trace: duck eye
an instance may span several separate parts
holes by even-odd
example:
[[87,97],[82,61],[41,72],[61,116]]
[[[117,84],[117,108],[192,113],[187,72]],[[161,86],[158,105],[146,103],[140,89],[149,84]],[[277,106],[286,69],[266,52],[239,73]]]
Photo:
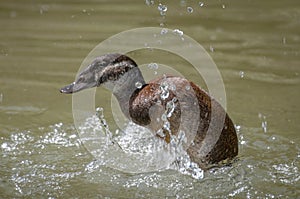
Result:
[[76,81],[79,82],[83,82],[85,80],[83,79],[85,78],[81,77]]

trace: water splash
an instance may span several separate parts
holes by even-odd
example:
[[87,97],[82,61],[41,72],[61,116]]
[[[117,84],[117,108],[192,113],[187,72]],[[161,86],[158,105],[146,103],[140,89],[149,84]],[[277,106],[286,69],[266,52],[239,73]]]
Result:
[[160,3],[159,2],[158,9],[159,11],[161,16],[165,16],[168,9],[167,6]]
[[178,29],[174,29],[173,32],[173,33],[182,37],[184,35],[183,31],[182,31]]
[[164,28],[163,27],[160,34],[163,35],[167,34],[168,33],[168,29]]
[[159,129],[156,133],[156,135],[157,135],[162,138],[164,138],[166,136],[163,131],[163,129]]
[[[146,163],[147,167],[150,168],[165,165],[165,167],[159,167],[162,169],[166,169],[171,168],[197,179],[203,179],[202,170],[197,165],[190,160],[183,146],[187,141],[185,134],[185,132],[181,131],[176,135],[172,135],[169,119],[173,115],[178,99],[175,97],[166,103],[165,111],[160,118],[163,123],[163,127],[156,132],[159,137],[164,138],[167,132],[170,137],[170,141],[169,145],[164,139],[161,139],[155,136],[148,130],[131,122],[130,121],[126,127],[119,135],[112,138],[110,134],[105,134],[113,144],[117,144],[122,151],[126,153],[128,157],[124,159],[124,154],[118,154],[118,161],[111,162],[113,158],[110,154],[109,161],[103,161],[103,159],[107,159],[108,157],[102,155],[101,164],[108,165],[114,165],[119,168],[122,161],[133,157],[133,155],[140,158],[140,162]],[[108,148],[99,150],[102,152],[109,151],[110,153],[116,153],[110,144]],[[102,124],[106,124],[103,114],[103,110],[100,109],[99,119],[103,120]],[[131,164],[146,170],[147,168],[142,168],[141,163],[132,162]],[[177,167],[171,167],[175,160],[176,160]],[[124,164],[128,165],[125,161]],[[124,166],[122,168],[126,170]]]
[[200,180],[204,178],[204,172],[203,170],[199,168],[197,164],[191,161],[188,155],[184,155],[186,156],[181,156],[176,159],[176,163],[175,163],[174,167],[178,169],[180,173],[185,174],[183,175],[188,175],[194,178],[195,179]]
[[47,12],[49,11],[49,6],[47,5],[41,5],[40,8],[40,14],[42,15]]
[[159,87],[161,91],[161,92],[160,96],[162,100],[164,100],[168,98],[170,93],[169,92],[169,84],[168,86],[167,82],[162,82]]
[[165,113],[167,118],[170,118],[172,115],[176,107],[176,104],[174,104],[178,101],[176,97],[175,97],[170,101],[168,101],[166,105],[166,109]]
[[[74,196],[83,197],[93,191],[99,195],[109,194],[113,197],[117,198],[125,194],[128,198],[141,197],[155,197],[159,198],[167,195],[171,197],[186,198],[204,198],[208,195],[212,195],[216,198],[226,198],[230,196],[240,198],[275,198],[279,196],[285,196],[295,198],[300,194],[295,186],[300,182],[299,171],[299,146],[296,141],[277,135],[275,140],[267,134],[259,133],[261,128],[249,128],[242,126],[238,135],[244,135],[244,144],[241,148],[241,153],[248,153],[247,157],[243,157],[232,166],[213,169],[204,173],[189,162],[188,156],[178,157],[168,170],[130,174],[106,167],[101,165],[101,160],[94,160],[84,149],[73,125],[66,125],[61,122],[47,127],[40,127],[25,131],[19,130],[11,131],[9,136],[2,135],[0,140],[1,170],[2,174],[1,178],[2,188],[1,196],[7,196],[6,198],[32,197],[63,198],[69,198]],[[123,192],[115,193],[116,188],[120,188]],[[84,193],[82,187],[90,187]],[[256,145],[258,140],[262,141],[261,145]],[[206,180],[200,180],[203,173]],[[265,150],[267,144],[270,150]],[[104,187],[104,189],[99,190],[99,186]],[[73,185],[77,186],[70,189]]]
[[176,158],[176,159],[170,167],[171,168],[176,170],[185,175],[188,175],[198,180],[203,179],[204,175],[204,171],[198,167],[197,163],[192,162],[189,156],[183,147],[187,140],[186,136],[184,131],[180,131],[177,136],[175,135],[171,135],[170,145],[170,149],[173,153]]
[[101,123],[100,127],[102,131],[103,129],[106,136],[106,145],[108,146],[112,144],[114,144],[113,135],[114,134],[110,131],[107,121],[106,123],[106,119],[104,117],[104,109],[102,107],[98,107],[97,109],[96,107],[96,115],[99,120],[100,120],[100,125]]
[[235,125],[235,128],[238,133],[241,129],[241,126],[239,125]]

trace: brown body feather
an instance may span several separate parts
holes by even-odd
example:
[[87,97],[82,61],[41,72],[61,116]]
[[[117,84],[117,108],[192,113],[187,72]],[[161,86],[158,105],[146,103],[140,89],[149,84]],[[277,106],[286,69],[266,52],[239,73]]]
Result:
[[[187,151],[192,161],[196,162],[202,169],[207,169],[212,165],[224,160],[234,158],[238,153],[238,142],[236,132],[233,123],[220,104],[209,96],[206,92],[193,83],[188,81],[185,78],[168,76],[168,77],[156,79],[150,82],[134,92],[129,101],[129,113],[132,120],[137,124],[148,127],[155,132],[164,126],[160,118],[165,111],[166,104],[175,97],[178,98],[178,92],[181,96],[176,103],[176,105],[171,117],[167,118],[170,124],[171,133],[177,136],[179,127],[184,118],[181,118],[182,107],[188,104],[190,100],[195,100],[195,96],[199,108],[187,107],[190,111],[198,111],[199,117],[197,132],[193,137],[191,144],[187,147]],[[214,104],[216,115],[220,116],[224,115],[225,119],[222,124],[222,128],[221,132],[208,131],[209,129],[209,125],[215,125],[211,123],[212,113],[211,115],[212,104]],[[161,98],[162,91],[159,86],[165,81],[176,86],[176,92],[169,90],[169,96],[165,99]],[[170,136],[168,131],[164,130],[165,135],[164,139],[168,142],[170,142]],[[186,86],[190,86],[190,89],[186,89]],[[189,118],[189,120],[193,120],[193,118]],[[206,149],[208,145],[210,149]]]

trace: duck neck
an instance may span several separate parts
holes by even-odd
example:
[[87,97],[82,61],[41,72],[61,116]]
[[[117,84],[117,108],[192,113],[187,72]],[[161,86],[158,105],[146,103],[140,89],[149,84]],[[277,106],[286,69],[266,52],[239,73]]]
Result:
[[142,87],[145,83],[145,81],[143,77],[141,72],[138,67],[136,67],[125,74],[123,75],[114,87],[113,92],[114,95],[117,99],[121,109],[125,116],[129,119],[130,119],[129,109],[130,103],[129,105],[130,98],[135,90]]

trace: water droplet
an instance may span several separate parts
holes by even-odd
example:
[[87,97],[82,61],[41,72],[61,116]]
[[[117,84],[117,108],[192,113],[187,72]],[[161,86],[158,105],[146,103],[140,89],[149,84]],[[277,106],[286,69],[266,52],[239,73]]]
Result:
[[211,52],[214,52],[214,48],[210,45],[209,49],[210,49]]
[[140,82],[136,82],[135,85],[135,87],[139,89],[142,88],[142,83]]
[[158,10],[161,11],[166,12],[167,10],[167,6],[160,3],[158,6]]
[[85,9],[83,9],[82,12],[85,13],[88,11]]
[[227,7],[223,4],[222,7],[224,9]]
[[171,84],[170,86],[170,90],[175,91],[176,91],[176,85],[175,84]]
[[161,30],[161,35],[163,35],[167,33],[168,33],[168,29],[164,28]]
[[155,103],[158,105],[161,105],[162,102],[159,100]]
[[148,68],[151,69],[157,70],[158,68],[158,64],[156,63],[150,63],[149,65],[148,63]]
[[286,45],[286,37],[283,37],[282,41],[284,45],[285,43]]
[[154,4],[154,0],[145,0],[146,5],[148,5],[149,6]]
[[164,91],[161,95],[161,98],[164,99],[168,98],[169,94],[169,92],[168,91]]
[[162,114],[161,119],[163,121],[167,121],[167,117],[166,114]]
[[267,131],[267,121],[262,121],[262,128],[265,134]]
[[3,143],[1,146],[2,149],[6,149],[8,146],[8,144],[7,143]]
[[40,13],[41,15],[48,11],[49,7],[48,5],[43,5],[41,6],[40,7]]
[[199,6],[202,7],[204,6],[204,3],[203,2],[199,2]]
[[184,32],[178,29],[174,29],[173,32],[175,34],[180,35],[178,36],[183,36],[184,33],[182,33]]
[[262,119],[261,126],[262,128],[264,133],[268,132],[267,131],[267,125],[266,116],[261,113],[259,113],[258,116],[261,121]]
[[104,117],[103,114],[103,108],[101,107],[97,107],[96,110],[96,114],[98,118],[103,118]]
[[276,140],[276,137],[274,136],[271,137],[272,140]]
[[187,11],[188,13],[192,13],[193,12],[193,8],[191,7],[187,7]]
[[163,126],[164,129],[168,131],[170,131],[170,123],[167,121],[166,121]]
[[239,75],[241,78],[244,78],[244,73],[245,72],[241,71],[240,70]]
[[161,137],[165,137],[165,134],[163,133],[163,129],[159,129],[156,133],[157,135]]
[[241,127],[240,125],[236,125],[235,127],[237,131],[240,131]]
[[103,129],[106,136],[106,144],[107,146],[113,144],[114,144],[114,142],[112,136],[113,135],[111,131],[109,130],[109,126],[105,119],[104,114],[104,109],[101,107],[97,107],[96,110],[96,116],[99,120],[101,129]]
[[4,94],[0,93],[0,103],[4,102],[3,101],[3,95]]
[[187,137],[186,139],[185,132],[181,130],[180,130],[177,137],[178,137],[179,142],[183,142],[186,143],[187,141]]
[[166,115],[168,118],[171,117],[174,111],[176,106],[174,102],[173,101],[169,101],[166,105]]
[[167,6],[160,3],[159,2],[158,9],[160,11],[160,15],[164,16],[165,15],[166,15],[167,10]]

